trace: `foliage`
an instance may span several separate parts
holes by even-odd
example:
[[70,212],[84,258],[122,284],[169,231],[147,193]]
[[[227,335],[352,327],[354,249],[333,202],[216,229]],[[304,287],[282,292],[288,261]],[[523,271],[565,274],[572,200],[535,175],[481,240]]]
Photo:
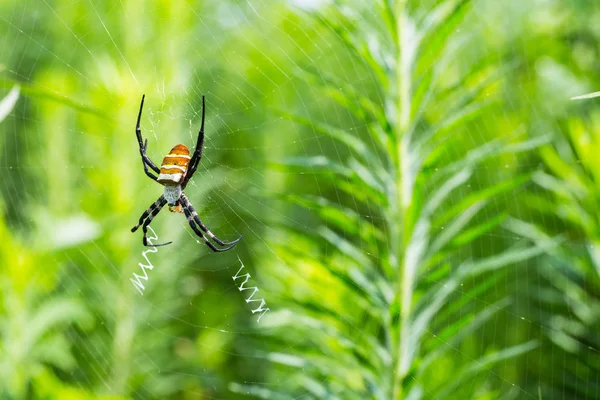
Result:
[[[520,173],[477,188],[474,171],[508,156],[532,150],[548,140],[542,137],[528,140],[519,130],[463,150],[458,147],[469,137],[473,124],[498,111],[496,86],[501,74],[489,61],[476,59],[448,74],[449,62],[467,46],[469,37],[451,35],[469,10],[469,1],[442,2],[429,10],[399,2],[394,9],[379,1],[376,15],[358,6],[331,5],[303,19],[317,23],[333,37],[339,40],[361,67],[357,75],[369,77],[370,90],[367,94],[347,80],[309,65],[300,67],[297,75],[343,109],[335,111],[353,118],[352,126],[365,128],[351,132],[326,122],[293,114],[284,116],[337,143],[330,152],[290,158],[273,166],[284,171],[306,171],[318,175],[320,193],[292,192],[282,198],[312,212],[318,217],[314,225],[288,223],[286,239],[278,248],[277,268],[299,264],[306,273],[283,284],[286,309],[271,315],[268,327],[277,328],[272,335],[275,344],[266,357],[275,363],[299,369],[297,378],[292,381],[298,395],[307,392],[318,398],[470,398],[484,391],[495,394],[489,373],[495,365],[534,349],[539,344],[535,339],[497,349],[492,343],[481,351],[460,351],[462,341],[475,340],[482,326],[511,303],[507,296],[480,304],[477,296],[502,280],[504,269],[541,254],[544,247],[517,243],[497,253],[481,257],[469,254],[469,247],[484,235],[496,231],[507,214],[490,206],[498,196],[517,191],[530,177]],[[263,397],[282,398],[282,391],[265,391],[241,385],[234,390],[261,393]],[[384,29],[374,21],[386,21]],[[289,246],[290,241],[304,246]]]
[[[45,398],[269,398],[396,399],[597,398],[600,388],[599,339],[598,164],[600,119],[595,98],[569,99],[599,90],[597,8],[595,2],[457,0],[205,1],[128,1],[108,3],[52,1],[0,4],[0,194],[0,398]],[[147,95],[142,126],[150,155],[156,162],[176,142],[192,145],[198,128],[201,95],[208,99],[206,153],[187,193],[208,226],[219,236],[245,235],[234,253],[212,254],[190,234],[184,217],[162,213],[152,224],[160,239],[176,243],[147,254],[154,265],[142,297],[128,279],[143,260],[141,238],[129,230],[161,191],[142,171],[133,129],[142,92]],[[272,310],[257,324],[231,278],[239,268],[239,256]]]
[[598,170],[593,154],[598,145],[598,116],[594,111],[589,118],[569,118],[564,122],[566,135],[556,137],[553,145],[544,146],[540,152],[545,168],[535,173],[533,179],[539,189],[527,195],[528,203],[532,206],[531,215],[537,217],[537,224],[517,222],[512,223],[513,231],[539,244],[546,243],[557,237],[566,245],[551,249],[546,260],[538,269],[544,278],[544,288],[531,297],[537,308],[550,318],[538,318],[547,336],[557,347],[555,356],[565,360],[558,371],[569,379],[557,382],[540,379],[550,393],[565,393],[574,398],[597,398],[600,370],[597,354],[600,348],[598,301],[600,290],[600,260],[598,256],[599,231],[596,202],[600,195],[597,182]]

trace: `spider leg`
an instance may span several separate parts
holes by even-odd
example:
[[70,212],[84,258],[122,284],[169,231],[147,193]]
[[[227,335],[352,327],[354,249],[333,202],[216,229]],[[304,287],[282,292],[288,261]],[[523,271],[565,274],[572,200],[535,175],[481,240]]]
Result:
[[163,203],[164,199],[165,198],[161,195],[157,200],[157,201],[152,204],[142,215],[139,220],[138,224],[131,229],[131,232],[135,232],[143,223],[146,218],[153,212],[155,208],[159,207],[162,201]]
[[[158,177],[150,172],[148,169],[148,165],[152,168],[154,166],[155,168],[154,164],[147,164],[152,162],[148,157],[146,154],[146,150],[148,142],[146,138],[143,148],[143,153],[142,158],[144,170],[145,174],[155,181],[157,181]],[[141,148],[139,152],[142,152]],[[147,159],[148,161],[145,160]]]
[[200,228],[203,231],[214,241],[218,244],[222,246],[231,246],[227,249],[234,247],[242,238],[242,236],[235,240],[230,242],[226,242],[221,240],[215,235],[203,224],[194,208],[189,200],[186,195],[182,193],[180,200],[182,204],[184,211],[188,211],[192,218]]
[[141,118],[143,107],[145,95],[143,95],[142,98],[136,126],[136,135],[138,142],[141,157],[143,162],[144,168],[145,173],[151,178],[156,181],[158,178],[148,170],[149,166],[155,173],[160,173],[160,169],[153,163],[151,159],[147,156],[146,151],[148,143],[147,138],[145,141],[142,139],[142,135],[140,127]]
[[195,150],[191,158],[189,163],[187,172],[182,182],[182,189],[184,189],[191,178],[196,171],[200,160],[202,156],[204,140],[205,114],[205,98],[206,97],[202,96],[202,120],[197,142]]
[[149,226],[153,219],[160,211],[166,203],[166,201],[162,195],[161,195],[158,200],[149,207],[142,215],[138,224],[131,229],[132,232],[135,232],[142,224],[143,234],[143,246],[155,247],[164,246],[172,243],[171,241],[166,243],[156,244],[148,244],[147,237],[147,227]]
[[220,249],[214,246],[203,234],[198,228],[195,224],[192,216],[190,212],[187,208],[184,208],[184,212],[187,218],[189,224],[196,234],[204,240],[205,244],[215,252],[224,252],[229,250],[235,246],[235,244],[230,246],[223,249]]

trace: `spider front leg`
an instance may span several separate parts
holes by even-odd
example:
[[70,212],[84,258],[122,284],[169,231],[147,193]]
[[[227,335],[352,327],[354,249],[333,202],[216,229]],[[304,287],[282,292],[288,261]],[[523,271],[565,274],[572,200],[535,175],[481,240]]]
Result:
[[198,136],[196,147],[194,152],[190,160],[189,166],[185,176],[181,184],[183,190],[191,178],[196,171],[200,160],[202,156],[204,140],[205,114],[205,98],[206,97],[202,96],[202,116],[201,127]]
[[142,139],[142,135],[140,127],[142,112],[144,103],[145,95],[143,95],[142,98],[136,126],[136,135],[138,142],[140,154],[142,158],[145,174],[155,181],[159,178],[150,172],[147,167],[149,167],[158,174],[160,173],[160,169],[153,163],[151,159],[147,156],[146,151],[148,143],[147,138],[145,141]]
[[150,224],[155,216],[157,215],[167,202],[161,194],[158,200],[149,207],[142,215],[137,225],[132,228],[130,232],[135,232],[141,225],[143,230],[143,245],[146,246],[155,247],[164,246],[172,243],[171,241],[166,243],[148,245],[147,236],[147,228]]

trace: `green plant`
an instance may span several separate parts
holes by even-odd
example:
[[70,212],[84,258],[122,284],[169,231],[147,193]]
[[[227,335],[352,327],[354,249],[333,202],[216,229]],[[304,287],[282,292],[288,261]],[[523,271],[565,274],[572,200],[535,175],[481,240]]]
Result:
[[[553,370],[540,372],[540,378],[548,398],[562,398],[597,399],[600,388],[600,363],[598,355],[600,351],[600,251],[600,222],[597,211],[600,192],[598,181],[600,170],[597,161],[597,152],[600,147],[600,113],[591,109],[557,121],[563,133],[556,133],[553,143],[542,147],[539,152],[544,168],[531,177],[536,185],[525,197],[532,222],[511,221],[509,225],[514,232],[541,246],[553,241],[562,241],[561,247],[548,247],[547,255],[536,268],[541,278],[537,285],[529,288],[534,311],[531,316],[536,319],[545,335],[555,347],[543,356]],[[550,379],[551,374],[557,374],[562,379]]]
[[[36,377],[48,373],[50,368],[57,368],[67,372],[72,371],[76,365],[68,338],[68,328],[77,325],[83,328],[89,328],[93,319],[80,299],[55,293],[57,264],[51,261],[47,251],[32,248],[22,243],[17,237],[13,238],[10,229],[0,213],[0,261],[0,354],[0,394],[3,398],[20,399],[28,398],[30,394],[29,388]],[[15,106],[19,98],[19,86],[15,85],[0,102],[0,123],[8,116]],[[4,204],[0,201],[0,210],[4,210]]]
[[[303,16],[302,22],[316,22],[322,35],[341,44],[342,50],[334,56],[356,64],[356,77],[342,78],[322,67],[304,66],[295,75],[322,97],[332,100],[323,115],[348,115],[356,129],[351,131],[335,125],[334,118],[317,121],[291,111],[284,116],[334,143],[318,155],[300,155],[281,163],[274,162],[274,169],[285,173],[298,172],[309,177],[293,179],[289,186],[303,191],[281,188],[282,196],[304,223],[281,219],[285,240],[279,240],[273,262],[282,280],[272,278],[270,287],[280,287],[284,310],[267,315],[261,328],[272,332],[271,347],[265,358],[284,367],[275,371],[277,382],[296,368],[295,378],[285,379],[288,394],[308,393],[318,398],[368,399],[469,398],[486,393],[493,396],[504,382],[493,372],[495,365],[536,348],[537,340],[501,345],[478,338],[488,322],[510,304],[510,292],[478,302],[477,298],[504,279],[506,269],[543,253],[543,247],[519,242],[507,243],[488,255],[479,255],[475,248],[487,235],[498,231],[507,214],[500,205],[504,195],[519,190],[530,178],[529,174],[503,174],[496,166],[515,162],[515,156],[547,142],[546,138],[525,139],[523,130],[517,127],[501,138],[473,140],[472,131],[501,108],[496,88],[503,71],[485,58],[469,52],[465,40],[473,36],[453,35],[469,11],[470,1],[415,2],[377,0],[375,11],[357,2],[337,2]],[[282,390],[234,383],[232,390],[266,398],[286,398]],[[479,172],[488,168],[499,170],[488,184]],[[481,341],[482,351],[472,343]]]

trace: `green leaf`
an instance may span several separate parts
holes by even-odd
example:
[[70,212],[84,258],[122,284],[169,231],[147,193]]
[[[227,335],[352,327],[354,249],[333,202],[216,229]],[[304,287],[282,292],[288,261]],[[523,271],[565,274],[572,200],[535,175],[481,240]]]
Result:
[[92,317],[83,305],[78,300],[66,298],[56,298],[45,302],[29,321],[27,335],[28,340],[31,346],[39,340],[46,333],[57,325],[64,324],[77,324],[82,327],[88,327],[92,322]]
[[441,1],[434,10],[426,14],[426,18],[419,25],[422,35],[424,36],[418,57],[419,62],[415,69],[418,75],[422,71],[427,69],[441,58],[441,54],[449,40],[453,38],[452,33],[456,31],[457,27],[463,20],[469,8],[470,0]]
[[483,200],[474,204],[458,216],[446,226],[444,226],[442,231],[434,240],[429,249],[430,253],[436,253],[445,247],[449,243],[455,240],[464,228],[470,221],[486,204]]
[[[385,64],[383,65],[382,60],[378,60],[372,52],[365,39],[368,35],[363,32],[358,35],[354,34],[353,29],[356,25],[358,18],[352,21],[337,7],[328,7],[332,15],[319,14],[315,14],[316,20],[329,30],[345,44],[348,49],[352,50],[352,53],[360,63],[364,63],[365,67],[373,73],[378,79],[381,86],[385,88],[389,86],[388,79],[388,75]],[[367,29],[366,25],[362,25]]]
[[507,266],[510,265],[514,265],[540,255],[544,253],[544,249],[537,247],[523,247],[510,249],[498,255],[489,257],[482,260],[472,261],[465,263],[459,267],[460,274],[465,277],[470,276],[476,276],[484,273],[488,273]]
[[235,382],[231,382],[228,387],[231,392],[247,396],[251,396],[262,399],[293,400],[297,396],[291,396],[286,393],[276,391],[257,385],[240,384]]
[[434,192],[429,201],[428,200],[423,208],[424,215],[431,215],[440,207],[445,199],[455,190],[466,183],[472,175],[472,170],[468,167],[464,167],[446,180],[439,189]]
[[537,247],[545,249],[546,252],[553,255],[558,256],[561,250],[559,246],[564,240],[561,236],[551,237],[533,224],[522,220],[510,217],[505,222],[504,220],[503,227],[519,236],[519,237],[528,238],[534,242]]
[[354,159],[349,159],[349,168],[324,156],[309,156],[307,157],[295,157],[287,158],[284,163],[273,163],[274,166],[280,166],[295,167],[304,170],[308,169],[312,171],[320,171],[320,172],[337,174],[347,178],[355,179],[369,188],[376,192],[384,193],[385,189],[382,183],[373,175],[369,169]]
[[288,201],[309,209],[314,211],[326,222],[334,225],[343,232],[356,235],[362,238],[368,244],[386,241],[386,237],[383,231],[373,224],[362,215],[352,209],[340,205],[322,197],[288,195],[283,197]]
[[98,109],[84,105],[82,103],[67,97],[45,89],[33,85],[29,85],[24,83],[9,79],[0,79],[0,87],[6,87],[11,84],[15,84],[19,86],[22,93],[28,95],[33,98],[50,100],[61,104],[83,113],[94,115],[108,121],[115,122],[114,119]]
[[11,112],[15,105],[19,97],[20,89],[20,85],[15,85],[11,90],[0,102],[0,122],[2,122],[6,117]]
[[[324,94],[349,111],[360,120],[365,122],[374,121],[385,131],[388,129],[388,122],[380,104],[374,102],[345,81],[333,76],[328,75],[319,70],[306,66],[306,67],[295,70],[295,76],[299,79],[308,83],[315,87],[319,88]],[[381,137],[374,136],[382,144],[387,143],[387,138],[381,140]]]
[[452,381],[436,394],[436,398],[442,399],[451,396],[454,389],[460,385],[463,382],[473,377],[483,370],[489,370],[493,365],[511,358],[514,358],[531,351],[539,346],[539,342],[536,340],[532,340],[527,342],[500,350],[485,356],[471,363],[457,374]]
[[[364,333],[356,336],[356,322],[345,316],[338,322],[330,319],[326,320],[292,312],[276,312],[269,316],[269,323],[264,326],[270,329],[277,328],[281,335],[287,330],[292,330],[302,336],[309,335],[313,347],[318,348],[319,352],[324,355],[340,353],[345,355],[350,363],[359,362],[361,367],[373,374],[380,368],[382,368],[380,355],[385,350],[378,344],[376,339]],[[289,362],[291,366],[298,367],[306,366],[306,364],[299,364],[298,358],[292,357]],[[354,353],[352,358],[346,353]]]
[[483,326],[487,322],[499,312],[506,308],[510,303],[509,299],[505,298],[488,306],[476,313],[469,324],[460,327],[455,333],[447,335],[448,339],[437,336],[433,339],[438,342],[438,346],[432,349],[428,349],[424,358],[419,367],[419,375],[424,373],[427,368],[434,366],[436,361],[440,359],[444,354],[451,351],[455,351],[460,342],[468,336],[472,334]]
[[487,100],[489,101],[477,102],[464,107],[459,111],[451,114],[445,119],[438,122],[426,132],[418,137],[418,141],[415,146],[421,151],[429,153],[433,151],[431,147],[427,142],[435,141],[436,142],[443,142],[449,139],[451,135],[461,132],[457,127],[464,125],[488,111],[493,106],[498,103],[494,100]]
[[530,180],[530,175],[519,175],[510,179],[476,191],[472,191],[448,209],[441,212],[435,216],[434,223],[435,226],[445,226],[452,219],[464,212],[472,206],[481,202],[486,202],[502,193],[511,191],[521,186]]
[[420,349],[421,340],[424,334],[428,329],[430,321],[443,306],[446,300],[457,288],[459,284],[459,279],[453,278],[439,285],[435,295],[429,304],[412,317],[412,321],[408,322],[410,326],[409,334],[403,342],[407,349],[404,354],[408,357],[406,363],[412,363]]
[[364,161],[376,162],[377,160],[374,154],[369,149],[363,141],[361,141],[357,135],[352,135],[346,131],[335,127],[325,123],[314,121],[308,119],[294,114],[283,112],[280,113],[286,118],[301,124],[318,133],[329,136],[338,141],[346,145],[356,153]]
[[[361,266],[360,269],[353,266],[352,263],[348,263],[345,269],[349,277],[354,284],[361,288],[364,292],[369,294],[371,299],[376,303],[385,302],[385,295],[373,282],[385,286],[383,277],[379,276],[375,276],[376,274],[374,266],[370,258],[364,255],[360,250],[356,248],[352,242],[346,240],[331,230],[325,227],[321,227],[317,230],[321,236],[342,254],[343,254]],[[366,271],[369,275],[365,275]]]
[[476,225],[470,228],[465,230],[461,233],[456,235],[452,240],[451,244],[456,247],[462,246],[472,242],[474,240],[486,234],[504,222],[507,217],[507,213],[500,213],[495,216],[488,219],[484,222]]
[[32,358],[39,362],[46,363],[62,369],[64,371],[71,371],[77,364],[77,362],[71,353],[68,342],[63,335],[51,335],[35,345],[32,349]]
[[571,187],[578,193],[585,193],[591,184],[585,177],[577,173],[577,172],[573,165],[568,163],[557,153],[555,149],[550,146],[545,146],[540,149],[540,154],[546,165],[552,172],[556,176],[563,179],[563,181]]

